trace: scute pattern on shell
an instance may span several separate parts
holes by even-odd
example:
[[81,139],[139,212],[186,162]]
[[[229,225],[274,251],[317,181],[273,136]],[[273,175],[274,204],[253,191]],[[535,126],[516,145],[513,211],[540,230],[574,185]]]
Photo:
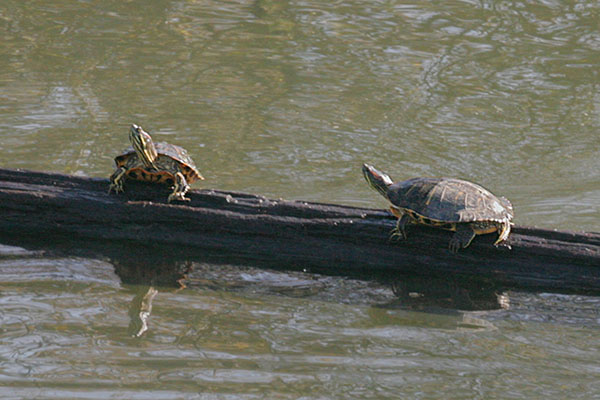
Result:
[[[164,156],[171,158],[179,164],[188,182],[191,183],[200,178],[200,174],[195,164],[184,148],[164,142],[159,142],[154,144],[159,157]],[[118,167],[124,166],[129,158],[137,156],[133,147],[129,147],[114,159]]]
[[158,155],[165,155],[185,165],[186,165],[195,170],[197,170],[195,164],[184,148],[164,142],[159,142],[155,144]]
[[394,183],[388,187],[388,197],[392,204],[400,208],[411,210],[427,218],[443,222],[456,223],[465,223],[479,221],[492,221],[503,222],[510,221],[514,216],[512,206],[508,200],[503,197],[499,198],[481,186],[467,181],[449,178],[414,178],[405,181]]

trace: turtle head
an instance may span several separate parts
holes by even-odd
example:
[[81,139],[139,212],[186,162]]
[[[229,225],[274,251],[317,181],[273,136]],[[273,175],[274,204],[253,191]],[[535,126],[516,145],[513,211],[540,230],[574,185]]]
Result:
[[147,168],[156,168],[154,163],[157,157],[157,152],[151,137],[148,133],[143,130],[142,127],[132,123],[129,134],[129,138],[133,148],[138,156]]
[[369,185],[380,193],[387,198],[388,196],[388,187],[393,184],[392,179],[386,174],[378,170],[372,166],[367,164],[363,164],[362,171],[365,178]]

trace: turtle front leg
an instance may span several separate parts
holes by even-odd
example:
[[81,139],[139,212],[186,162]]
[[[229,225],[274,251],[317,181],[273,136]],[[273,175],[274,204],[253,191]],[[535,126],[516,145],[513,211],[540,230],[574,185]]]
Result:
[[186,192],[190,189],[190,187],[187,182],[184,176],[181,172],[177,172],[175,176],[175,184],[174,191],[170,194],[168,198],[168,203],[174,200],[185,201],[190,201],[190,199],[185,197]]
[[[407,233],[406,229],[408,224],[411,223],[412,220],[410,216],[406,214],[402,214],[399,218],[396,225],[396,228],[392,230],[392,235],[390,236],[390,240],[397,239],[395,238],[402,239],[406,239],[407,237]],[[395,212],[394,215],[396,215]]]
[[472,227],[468,225],[460,225],[456,227],[456,231],[453,235],[449,243],[449,248],[452,253],[457,253],[460,248],[467,248],[474,238],[475,238],[476,234]]
[[110,177],[110,183],[108,191],[109,195],[113,189],[117,194],[124,191],[123,187],[124,177],[128,169],[123,166],[117,169]]

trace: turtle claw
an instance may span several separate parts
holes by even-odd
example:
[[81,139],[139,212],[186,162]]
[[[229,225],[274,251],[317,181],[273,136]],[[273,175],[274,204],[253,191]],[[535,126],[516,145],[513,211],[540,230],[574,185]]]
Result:
[[168,202],[169,203],[175,200],[178,201],[185,201],[189,202],[190,200],[191,199],[185,197],[185,195],[189,188],[189,186],[185,186],[182,190],[176,190],[169,195],[167,200]]
[[462,243],[458,240],[454,238],[452,238],[449,243],[449,249],[452,253],[457,254],[459,249],[462,247]]
[[506,241],[502,241],[502,242],[493,244],[497,248],[498,248],[502,247],[507,249],[508,250],[512,250],[512,246],[508,243]]
[[190,201],[190,199],[185,197],[184,193],[173,193],[169,195],[168,199],[168,203],[172,202],[173,200],[182,201]]
[[391,241],[396,241],[405,240],[407,237],[406,233],[403,229],[399,229],[398,226],[391,231],[390,240]]
[[476,234],[470,227],[461,227],[463,228],[458,228],[451,238],[449,242],[449,249],[452,253],[456,254],[461,248],[465,248],[469,246],[473,239],[475,238]]
[[119,193],[124,191],[123,185],[124,177],[124,176],[126,172],[126,168],[124,167],[120,167],[111,175],[110,180],[110,184],[108,189],[108,193],[109,195],[113,189],[117,195]]
[[175,176],[176,181],[175,184],[174,191],[169,195],[168,200],[169,203],[174,200],[183,201],[190,201],[190,199],[185,197],[185,195],[190,188],[186,181],[184,176],[181,172],[177,172]]
[[399,241],[400,240],[404,240],[407,238],[407,234],[406,229],[407,225],[410,221],[410,217],[406,215],[401,215],[396,224],[396,226],[391,232],[390,241],[395,240]]
[[111,182],[108,189],[108,194],[109,194],[114,190],[116,194],[121,193],[119,192],[124,192],[123,184],[122,181],[117,181],[119,182]]

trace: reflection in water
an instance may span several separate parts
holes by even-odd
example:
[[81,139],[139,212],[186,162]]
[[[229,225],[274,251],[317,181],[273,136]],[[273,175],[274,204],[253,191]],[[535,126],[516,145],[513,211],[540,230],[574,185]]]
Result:
[[395,279],[392,284],[392,289],[402,305],[416,307],[429,307],[433,306],[466,310],[483,310],[508,309],[510,303],[508,296],[490,280],[476,280],[472,278],[462,278],[458,276],[430,276],[426,277],[412,276],[403,276]]
[[[430,312],[441,309],[480,310],[490,310],[508,307],[508,295],[499,294],[492,283],[464,279],[462,280],[439,277],[428,277],[408,276],[395,279],[392,288],[394,296],[390,296],[389,286],[380,284],[295,272],[283,272],[247,267],[209,264],[187,260],[178,262],[176,256],[177,252],[167,248],[139,249],[126,249],[119,245],[119,257],[110,259],[123,282],[142,286],[136,286],[136,294],[131,302],[129,313],[131,320],[129,331],[134,337],[140,337],[149,330],[148,323],[152,309],[152,303],[158,292],[154,285],[160,284],[174,287],[178,290],[187,287],[194,289],[226,290],[236,292],[269,295],[280,295],[302,298],[325,299],[329,301],[353,304],[376,305],[380,307]],[[164,254],[169,254],[174,258],[170,261],[164,260]]]
[[148,320],[152,311],[152,304],[154,297],[158,294],[158,290],[151,286],[140,286],[136,295],[131,302],[129,313],[131,320],[131,322],[128,330],[133,336],[138,337],[142,336],[148,329]]
[[[204,256],[196,254],[195,259],[191,259],[192,253],[180,248],[154,246],[153,248],[138,245],[128,246],[122,243],[101,243],[87,242],[86,246],[73,247],[73,240],[56,237],[57,247],[45,250],[46,243],[39,244],[34,240],[28,243],[31,247],[44,249],[40,251],[28,251],[18,247],[3,246],[1,255],[5,258],[26,259],[28,265],[35,266],[36,270],[29,270],[26,275],[33,279],[48,277],[59,279],[64,272],[73,277],[71,269],[62,268],[53,276],[47,269],[47,265],[60,265],[59,257],[72,257],[76,253],[76,265],[82,269],[79,280],[89,282],[96,278],[86,276],[87,265],[94,265],[97,261],[83,256],[109,260],[121,282],[134,287],[135,295],[131,301],[128,313],[130,320],[128,332],[135,337],[140,337],[148,331],[153,302],[159,291],[172,293],[187,287],[196,290],[215,290],[289,297],[318,299],[331,302],[410,310],[429,311],[442,308],[468,310],[501,308],[495,288],[489,283],[443,278],[410,276],[398,277],[392,286],[393,292],[387,284],[289,271],[264,270],[260,268],[209,264],[203,262]],[[2,262],[3,281],[9,280],[10,264]],[[23,273],[22,261],[16,263]],[[14,279],[21,280],[24,275],[20,274]],[[36,271],[43,267],[43,273]]]
[[[167,390],[170,397],[185,397],[190,393],[207,395],[224,387],[239,393],[277,393],[284,398],[293,398],[308,392],[327,399],[332,392],[349,398],[375,382],[386,399],[398,392],[414,393],[396,382],[398,375],[411,382],[420,382],[423,376],[438,377],[432,384],[445,387],[461,377],[445,378],[454,371],[485,378],[489,372],[496,378],[525,365],[519,379],[539,382],[550,361],[553,371],[568,374],[568,365],[584,369],[593,364],[594,355],[584,349],[594,346],[598,321],[598,299],[581,296],[511,294],[511,310],[467,312],[397,299],[388,286],[375,282],[192,261],[158,265],[165,253],[180,261],[175,251],[131,249],[120,244],[105,246],[115,266],[87,257],[3,246],[0,258],[0,333],[1,383],[22,398],[39,398],[39,387],[58,388],[61,398],[121,396],[135,392],[139,398],[161,398]],[[404,278],[404,288],[427,300],[433,292],[446,297],[457,286]],[[52,275],[42,274],[49,265],[64,265]],[[188,288],[179,291],[182,276]],[[121,279],[114,276],[113,269],[121,272]],[[115,253],[130,254],[121,260]],[[21,275],[12,273],[23,266]],[[502,386],[515,382],[502,380]],[[9,394],[0,388],[0,396]],[[69,250],[80,254],[81,248]],[[86,389],[77,386],[85,381]],[[123,287],[121,280],[131,282]]]
[[136,293],[131,301],[128,314],[131,320],[128,331],[133,337],[140,337],[150,329],[148,324],[152,311],[153,301],[159,291],[155,286],[159,284],[163,291],[167,290],[171,291],[184,289],[188,273],[192,270],[192,262],[188,260],[180,260],[180,253],[169,248],[147,248],[143,246],[127,246],[123,244],[118,244],[111,250],[111,245],[107,245],[102,249],[102,253],[109,256],[117,274],[123,283],[134,286]]

